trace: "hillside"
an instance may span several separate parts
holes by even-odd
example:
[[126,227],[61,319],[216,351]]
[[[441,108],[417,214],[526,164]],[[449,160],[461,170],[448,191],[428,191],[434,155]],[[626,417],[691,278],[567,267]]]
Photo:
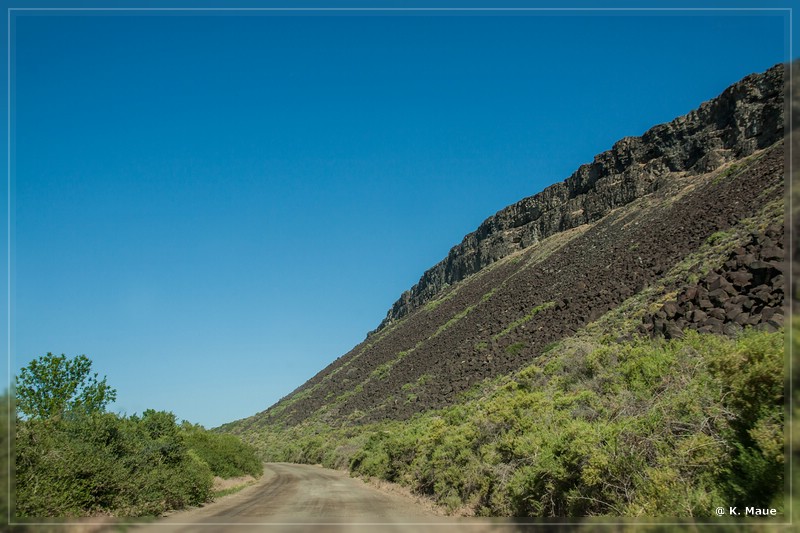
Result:
[[402,296],[392,307],[378,329],[388,325],[429,301],[444,288],[459,281],[502,258],[559,232],[597,221],[614,209],[652,192],[661,185],[659,179],[672,173],[683,172],[693,175],[708,173],[727,163],[747,156],[774,143],[782,137],[783,127],[782,91],[783,69],[779,65],[762,75],[751,76],[730,87],[717,98],[703,104],[697,109],[668,123],[653,127],[642,136],[621,139],[611,149],[596,156],[592,163],[583,165],[567,179],[504,209],[489,218],[451,250],[445,259],[424,273],[419,282]]
[[[784,288],[784,67],[780,64],[764,73],[748,76],[689,114],[653,128],[640,137],[623,139],[566,179],[491,216],[399,298],[378,328],[361,343],[268,410],[219,429],[242,435],[273,459],[319,462],[402,482],[452,508],[482,514],[563,515],[586,514],[664,514],[670,497],[687,501],[683,516],[710,512],[712,503],[746,495],[766,505],[781,487],[782,427],[782,344]],[[630,467],[646,474],[610,487],[603,484]],[[765,396],[736,398],[750,386],[764,388]],[[744,466],[744,453],[759,465],[757,475]],[[760,366],[760,377],[750,384],[751,364]],[[714,455],[697,457],[695,445]],[[732,414],[755,409],[753,417]]]
[[[713,233],[729,229],[740,220],[756,216],[765,205],[783,198],[783,67],[778,66],[761,75],[747,77],[695,111],[648,131],[642,137],[624,139],[561,182],[492,216],[449,253],[448,258],[424,274],[419,283],[394,306],[382,328],[266,412],[256,416],[259,420],[297,422],[322,408],[331,420],[361,412],[369,418],[404,418],[424,409],[445,405],[476,382],[515,370],[551,343],[573,333],[649,285],[705,242]],[[419,382],[413,402],[408,402],[402,387]],[[534,322],[526,318],[541,307]]]

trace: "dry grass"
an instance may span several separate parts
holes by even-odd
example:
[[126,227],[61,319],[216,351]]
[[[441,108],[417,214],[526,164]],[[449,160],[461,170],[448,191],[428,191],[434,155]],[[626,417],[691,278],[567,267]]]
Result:
[[396,495],[406,498],[422,508],[426,511],[441,516],[469,516],[466,511],[464,513],[454,512],[448,513],[446,509],[442,506],[437,504],[432,498],[420,495],[401,485],[373,477],[367,478],[360,478],[365,483],[385,493]]
[[222,493],[229,494],[236,489],[241,489],[255,482],[257,479],[250,475],[246,475],[225,479],[215,475],[212,487],[213,493],[218,496]]

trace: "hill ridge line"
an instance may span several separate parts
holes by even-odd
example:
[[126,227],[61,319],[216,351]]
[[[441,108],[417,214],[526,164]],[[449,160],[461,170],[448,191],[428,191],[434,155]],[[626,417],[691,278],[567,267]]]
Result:
[[640,137],[625,137],[616,142],[611,149],[596,155],[591,163],[583,164],[565,180],[554,184],[495,213],[449,251],[447,257],[426,271],[412,288],[404,292],[388,311],[386,317],[367,337],[384,329],[436,297],[442,290],[497,261],[557,233],[599,220],[611,211],[659,189],[660,177],[677,172],[700,174],[710,172],[731,161],[743,158],[780,140],[784,132],[783,105],[785,66],[779,63],[763,73],[751,74],[730,86],[719,95],[686,114],[651,128]]

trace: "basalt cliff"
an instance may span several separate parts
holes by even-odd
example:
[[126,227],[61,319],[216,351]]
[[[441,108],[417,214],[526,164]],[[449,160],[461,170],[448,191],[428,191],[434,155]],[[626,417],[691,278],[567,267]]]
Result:
[[424,273],[419,282],[397,300],[377,330],[386,327],[434,298],[444,288],[455,283],[516,251],[529,247],[556,233],[597,221],[613,210],[656,190],[660,184],[659,178],[672,173],[704,174],[713,171],[728,162],[743,158],[780,140],[784,130],[783,94],[784,70],[781,64],[762,74],[754,74],[729,87],[720,96],[702,104],[699,108],[668,123],[655,126],[640,137],[624,137],[609,150],[596,156],[592,163],[581,165],[567,180],[555,184],[500,211],[487,219],[458,245],[452,248],[447,257]]
[[639,137],[626,137],[563,180],[492,215],[450,251],[446,258],[423,274],[419,282],[399,298],[378,328],[359,344],[268,410],[226,427],[242,433],[273,424],[294,425],[310,418],[335,424],[407,419],[413,415],[455,403],[482,383],[513,372],[543,357],[555,344],[590,327],[606,327],[606,335],[619,339],[639,335],[675,338],[690,330],[733,337],[748,326],[773,331],[782,327],[786,263],[785,247],[784,65],[778,65],[763,73],[749,75],[686,115],[654,127]]

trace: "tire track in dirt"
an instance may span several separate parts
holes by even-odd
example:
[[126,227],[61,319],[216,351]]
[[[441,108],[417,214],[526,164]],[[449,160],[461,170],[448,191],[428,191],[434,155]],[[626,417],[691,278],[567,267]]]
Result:
[[132,529],[136,533],[189,533],[202,528],[203,533],[214,533],[234,530],[239,531],[329,531],[333,532],[354,530],[363,531],[384,527],[397,531],[420,531],[425,524],[446,523],[443,518],[432,513],[411,499],[400,495],[384,492],[349,476],[346,472],[326,469],[317,466],[282,463],[267,463],[263,477],[255,484],[203,507],[175,513],[154,523]]

